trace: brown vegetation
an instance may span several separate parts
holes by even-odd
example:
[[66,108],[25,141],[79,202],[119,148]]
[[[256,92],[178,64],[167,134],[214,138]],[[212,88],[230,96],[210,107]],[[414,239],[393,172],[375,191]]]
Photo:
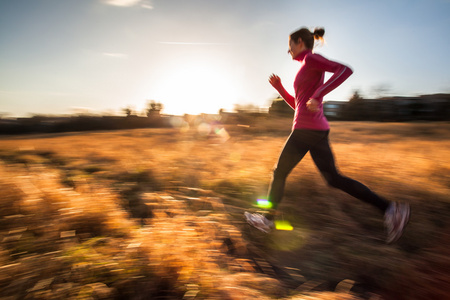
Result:
[[449,214],[450,174],[450,123],[401,123],[337,122],[332,124],[331,137],[338,164],[343,173],[360,180],[388,199],[410,202],[413,217],[404,235],[395,245],[386,245],[382,216],[373,208],[325,185],[309,157],[305,158],[288,179],[285,199],[280,208],[294,227],[294,231],[277,231],[267,236],[249,227],[242,219],[244,210],[255,210],[254,201],[265,194],[271,171],[290,128],[290,119],[261,119],[249,126],[230,126],[210,132],[194,129],[138,129],[121,131],[0,137],[0,296],[15,299],[307,299],[446,299],[450,286]]

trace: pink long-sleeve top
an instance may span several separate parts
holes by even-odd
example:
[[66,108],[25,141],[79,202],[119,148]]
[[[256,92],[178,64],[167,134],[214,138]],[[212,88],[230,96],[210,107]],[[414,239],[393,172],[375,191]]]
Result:
[[[313,53],[311,49],[302,51],[295,59],[300,62],[301,66],[296,76],[294,83],[295,93],[295,97],[288,93],[281,84],[277,89],[283,98],[295,111],[293,123],[293,129],[329,130],[329,126],[328,122],[323,112],[323,97],[337,87],[349,77],[353,72],[350,68],[342,64],[329,60],[318,54]],[[310,98],[319,101],[319,111],[315,112],[309,111],[306,105]],[[334,74],[324,83],[325,72],[330,72]]]

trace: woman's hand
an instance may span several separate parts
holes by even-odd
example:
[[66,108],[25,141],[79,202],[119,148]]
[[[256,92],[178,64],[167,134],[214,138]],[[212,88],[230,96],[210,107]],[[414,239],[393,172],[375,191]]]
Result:
[[320,110],[319,107],[319,103],[318,101],[314,99],[310,99],[306,104],[309,111],[314,112],[318,112]]
[[271,74],[269,77],[269,83],[278,91],[280,95],[286,102],[289,106],[295,110],[296,105],[295,100],[295,98],[285,90],[283,86],[279,77],[280,76],[274,75],[276,74]]
[[269,77],[269,82],[274,88],[278,90],[281,86],[282,87],[281,81],[280,77],[274,74],[271,74]]

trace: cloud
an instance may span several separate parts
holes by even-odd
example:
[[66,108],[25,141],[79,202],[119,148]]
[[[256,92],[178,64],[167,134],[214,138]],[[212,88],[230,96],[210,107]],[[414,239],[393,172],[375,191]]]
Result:
[[108,5],[116,6],[121,7],[129,7],[134,6],[140,4],[141,7],[147,9],[152,9],[154,8],[149,1],[137,0],[100,0],[104,3]]
[[198,45],[202,46],[206,46],[213,45],[211,46],[220,45],[228,45],[228,43],[223,43],[205,42],[187,42],[169,41],[159,41],[158,43],[162,44],[171,45],[194,45],[194,46]]
[[155,8],[150,4],[148,3],[142,3],[141,6],[143,8],[152,10],[153,9]]
[[102,0],[102,2],[109,5],[125,7],[133,6],[142,1],[140,0]]
[[102,54],[102,55],[113,58],[126,59],[128,58],[128,55],[123,53],[113,53],[105,52],[103,53]]

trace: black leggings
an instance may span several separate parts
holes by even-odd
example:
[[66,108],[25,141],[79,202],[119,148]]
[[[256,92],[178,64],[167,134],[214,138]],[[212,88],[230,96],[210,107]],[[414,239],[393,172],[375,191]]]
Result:
[[283,149],[273,173],[273,177],[269,188],[268,199],[272,204],[275,210],[283,197],[286,179],[292,170],[301,160],[306,154],[309,151],[314,162],[329,185],[345,192],[353,196],[378,208],[384,213],[390,203],[376,194],[363,184],[357,181],[341,175],[336,168],[334,158],[328,140],[329,131],[295,129],[290,135]]

